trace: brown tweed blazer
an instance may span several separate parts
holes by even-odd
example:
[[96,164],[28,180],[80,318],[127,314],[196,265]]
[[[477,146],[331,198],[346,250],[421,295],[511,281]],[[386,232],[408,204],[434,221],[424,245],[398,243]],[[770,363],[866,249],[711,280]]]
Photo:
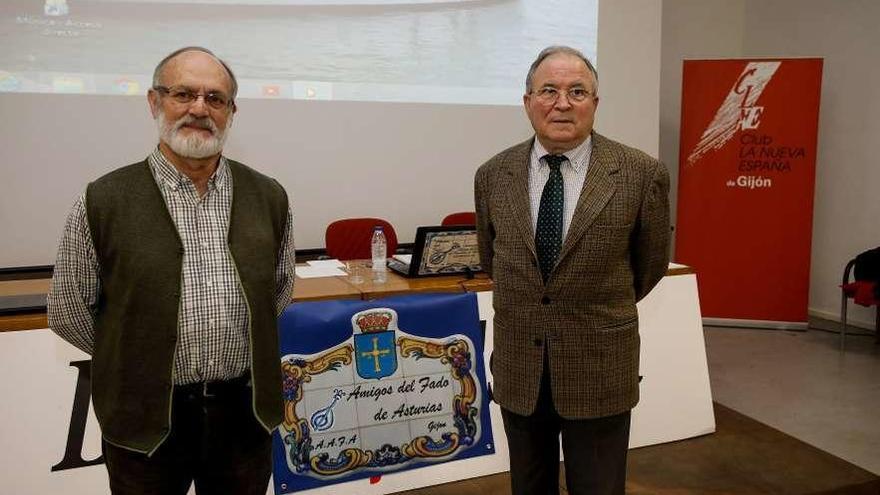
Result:
[[639,334],[636,302],[645,296],[667,272],[670,230],[668,194],[669,176],[664,165],[644,153],[593,133],[591,158],[584,185],[554,271],[544,286],[537,263],[528,192],[528,170],[532,139],[501,152],[479,167],[475,177],[475,197],[481,264],[494,280],[494,351],[490,362],[494,378],[494,396],[501,406],[520,415],[530,415],[535,409],[543,366],[544,349],[547,345],[554,405],[560,415],[571,420],[615,415],[633,408],[638,401]]

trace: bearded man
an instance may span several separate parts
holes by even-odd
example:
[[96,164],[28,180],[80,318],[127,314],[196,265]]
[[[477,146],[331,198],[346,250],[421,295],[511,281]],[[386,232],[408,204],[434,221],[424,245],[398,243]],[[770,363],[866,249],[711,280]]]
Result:
[[115,494],[186,494],[193,482],[197,493],[265,494],[271,470],[271,432],[280,422],[283,414],[276,317],[290,301],[293,285],[293,225],[287,196],[280,183],[220,154],[235,113],[237,82],[229,66],[204,47],[185,47],[170,54],[157,65],[147,99],[159,133],[159,146],[143,161],[117,169],[89,184],[69,215],[61,241],[48,300],[49,326],[61,337],[92,356],[93,407],[100,424],[111,492]]

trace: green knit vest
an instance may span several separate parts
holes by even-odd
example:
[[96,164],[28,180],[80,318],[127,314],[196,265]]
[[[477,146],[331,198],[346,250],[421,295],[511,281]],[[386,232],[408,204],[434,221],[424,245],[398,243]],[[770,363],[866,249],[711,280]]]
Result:
[[[178,233],[148,164],[144,161],[118,169],[89,184],[85,195],[88,223],[100,266],[101,289],[95,315],[95,344],[92,362],[92,392],[94,408],[105,439],[113,444],[139,452],[153,453],[170,431],[172,382],[181,292],[183,248]],[[268,432],[280,423],[283,413],[280,362],[274,298],[277,255],[282,244],[288,209],[287,196],[278,182],[232,160],[228,162],[233,181],[233,196],[227,241],[248,306],[254,412]]]

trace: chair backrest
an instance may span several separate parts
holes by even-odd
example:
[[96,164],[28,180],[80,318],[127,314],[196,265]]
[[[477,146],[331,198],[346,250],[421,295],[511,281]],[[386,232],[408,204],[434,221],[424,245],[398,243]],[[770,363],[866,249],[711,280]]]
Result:
[[476,213],[471,211],[467,212],[458,212],[449,214],[442,220],[441,224],[442,226],[463,225],[476,225]]
[[861,252],[854,260],[854,278],[857,280],[866,280],[880,283],[880,247]]
[[348,218],[334,221],[327,226],[325,233],[325,244],[327,255],[332,258],[343,260],[360,259],[371,259],[371,241],[373,230],[376,225],[382,225],[386,237],[387,249],[386,256],[390,256],[396,251],[398,243],[396,233],[392,225],[385,220],[376,218]]

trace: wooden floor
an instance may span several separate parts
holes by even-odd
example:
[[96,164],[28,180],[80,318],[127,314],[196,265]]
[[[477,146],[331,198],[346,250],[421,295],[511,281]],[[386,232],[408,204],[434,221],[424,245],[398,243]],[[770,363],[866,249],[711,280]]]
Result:
[[[753,494],[880,495],[880,478],[871,473],[763,424],[716,403],[715,408],[717,431],[713,434],[682,441],[630,450],[628,461],[627,495],[746,495]],[[505,473],[400,493],[407,495],[506,495],[510,493],[509,476]],[[564,482],[560,481],[560,493],[565,494]]]

